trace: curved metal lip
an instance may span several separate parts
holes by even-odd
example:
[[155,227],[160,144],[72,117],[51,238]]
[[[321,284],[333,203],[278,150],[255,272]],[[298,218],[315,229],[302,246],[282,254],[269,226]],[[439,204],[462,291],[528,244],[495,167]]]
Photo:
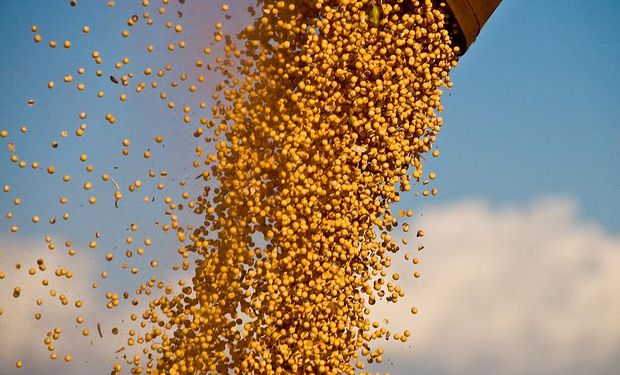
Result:
[[449,9],[457,23],[460,33],[457,37],[457,43],[462,47],[461,54],[463,54],[474,42],[488,19],[502,0],[445,0]]

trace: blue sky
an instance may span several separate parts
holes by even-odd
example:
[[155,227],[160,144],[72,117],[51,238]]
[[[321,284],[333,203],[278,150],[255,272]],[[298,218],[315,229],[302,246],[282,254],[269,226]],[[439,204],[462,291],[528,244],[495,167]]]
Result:
[[[416,371],[435,375],[459,373],[520,374],[537,369],[543,374],[578,373],[611,374],[618,362],[607,354],[610,348],[620,348],[620,333],[608,316],[620,314],[619,300],[604,292],[618,279],[601,264],[579,278],[565,280],[559,265],[578,272],[584,259],[620,267],[620,192],[620,79],[616,68],[620,59],[620,3],[613,1],[508,0],[502,3],[452,74],[455,87],[444,94],[444,125],[437,141],[442,156],[429,161],[428,169],[438,172],[439,197],[426,199],[404,196],[401,204],[424,214],[429,223],[429,248],[434,249],[423,272],[429,277],[411,285],[413,293],[422,287],[420,306],[434,311],[412,324],[420,333],[420,343],[411,358],[406,351],[396,355],[407,370],[386,366],[394,375]],[[70,239],[81,252],[77,264],[117,273],[113,279],[102,280],[93,275],[84,275],[86,284],[97,278],[103,290],[132,287],[141,278],[113,269],[125,260],[119,254],[111,264],[101,259],[106,251],[124,252],[128,225],[139,222],[141,230],[133,235],[138,243],[148,236],[155,242],[144,259],[130,261],[143,268],[156,257],[163,265],[153,274],[171,280],[168,269],[175,260],[168,253],[179,245],[154,225],[164,217],[162,199],[185,190],[197,195],[201,188],[188,159],[198,142],[192,136],[195,126],[180,125],[180,112],[165,110],[158,90],[147,89],[140,95],[109,82],[108,75],[121,75],[110,65],[127,55],[132,60],[124,71],[140,74],[145,66],[160,70],[167,61],[180,71],[197,74],[191,66],[204,46],[211,46],[212,24],[225,20],[212,3],[188,0],[183,9],[175,2],[147,33],[141,24],[127,40],[119,37],[129,15],[143,13],[136,1],[107,8],[104,1],[82,1],[73,9],[63,0],[7,0],[0,3],[1,31],[5,37],[0,46],[0,77],[3,93],[0,97],[0,128],[10,131],[6,139],[0,138],[0,185],[9,184],[12,191],[0,194],[0,270],[8,273],[9,265],[23,255],[33,257],[46,247],[41,238],[50,234],[58,244]],[[555,294],[574,296],[566,299],[565,334],[535,336],[537,352],[560,353],[548,367],[533,360],[532,367],[515,365],[506,352],[532,355],[518,345],[497,345],[503,335],[517,343],[519,330],[532,325],[551,326],[557,322],[557,310],[541,301]],[[46,326],[8,331],[19,319],[7,312],[0,319],[0,340],[19,335],[0,354],[0,374],[12,373],[16,353],[28,346],[27,332],[41,335]],[[545,255],[539,262],[548,268],[527,268],[513,276],[515,243],[521,241]],[[514,291],[515,301],[527,304],[538,303],[540,321],[530,322],[525,315],[505,313],[514,308],[489,286],[498,285]],[[161,19],[184,23],[189,46],[184,53],[166,54],[166,43],[180,39],[161,26]],[[129,194],[114,208],[111,183],[100,182],[102,172],[110,172],[124,189],[138,178],[145,184],[139,193]],[[6,142],[13,141],[21,158],[58,168],[56,176],[9,163]],[[444,312],[453,310],[460,297],[482,307],[494,300],[493,308],[479,309],[464,322]],[[79,371],[93,368],[78,358],[72,369],[47,361],[34,363],[30,373]],[[176,102],[189,101],[194,119],[200,116],[198,101],[169,87],[165,89]],[[65,210],[72,215],[71,220],[52,225],[30,223],[31,215],[59,218]],[[230,1],[234,16],[226,25],[232,31],[241,24],[244,0]],[[480,339],[470,342],[473,321],[482,326],[485,321],[498,321],[496,330],[479,331]],[[588,313],[600,324],[590,327],[582,319],[581,304],[601,307]],[[85,151],[96,170],[88,175],[77,157]],[[49,39],[73,41],[72,49],[46,47]],[[103,233],[96,251],[81,251],[97,232]],[[37,24],[45,42],[35,45],[29,25]],[[148,178],[147,169],[170,171],[168,179]],[[7,311],[4,295],[14,286],[0,282],[0,307]],[[108,347],[102,348],[93,360],[109,366]],[[592,339],[589,350],[570,351],[572,343]],[[88,124],[87,135],[77,139],[72,133],[83,122]],[[449,343],[472,346],[466,359]],[[106,61],[100,68],[89,55],[96,48]],[[121,156],[123,138],[131,139],[130,157]],[[465,239],[458,220],[468,220],[462,227],[478,235]],[[110,111],[119,119],[111,126],[103,118]],[[154,145],[153,138],[157,133],[167,137],[163,145]],[[56,203],[62,194],[71,197],[66,207]],[[539,284],[517,285],[520,275]],[[207,97],[213,76],[207,75],[207,83],[201,90]],[[81,188],[86,180],[95,184],[91,194]],[[154,153],[149,161],[139,157],[146,148]],[[145,53],[148,42],[157,45],[154,55]],[[71,72],[75,81],[64,85],[62,77]],[[99,202],[91,208],[85,201],[92,194]],[[78,81],[87,84],[84,93],[74,89]],[[71,174],[71,184],[61,183],[63,173]],[[122,91],[130,96],[124,104],[117,100]],[[45,88],[49,79],[57,82],[54,91]],[[143,204],[143,196],[156,197],[153,204]],[[166,183],[165,193],[154,188],[157,182]],[[59,254],[59,265],[74,261]],[[80,32],[83,24],[92,28],[88,36]],[[103,79],[93,75],[96,68],[104,69]],[[460,246],[473,256],[461,259]],[[86,122],[77,118],[80,111],[88,112]],[[61,142],[58,150],[49,147],[53,139]],[[12,225],[20,225],[19,234],[9,233]],[[79,65],[87,69],[83,77],[75,71]],[[67,130],[70,137],[61,140],[59,131]],[[24,135],[17,129],[26,123],[29,129]],[[17,196],[24,202],[17,208],[12,203]],[[99,89],[107,93],[102,100],[95,96]],[[16,214],[12,221],[4,217],[9,210]],[[33,108],[25,105],[29,98],[37,100]],[[549,228],[550,234],[535,230],[536,226]],[[452,333],[441,330],[449,320]],[[189,182],[185,188],[177,184],[185,177]],[[496,266],[505,272],[483,272]],[[571,368],[570,356],[581,366]],[[610,297],[601,304],[598,295]],[[576,236],[572,244],[562,240]],[[580,285],[590,285],[586,294]]]
[[468,197],[483,197],[499,204],[506,202],[523,202],[532,197],[547,195],[568,195],[576,198],[585,215],[617,233],[620,229],[620,93],[620,75],[616,69],[620,60],[620,4],[615,1],[538,1],[514,0],[503,2],[488,22],[479,38],[462,59],[452,75],[455,85],[444,98],[445,110],[445,124],[438,143],[443,154],[435,164],[440,176],[441,197],[435,203],[442,204]]
[[[617,3],[612,1],[583,2],[577,1],[520,1],[503,2],[451,76],[456,85],[444,95],[445,124],[438,142],[443,156],[429,165],[439,172],[441,197],[429,204],[443,204],[468,197],[483,197],[498,203],[524,201],[531,197],[552,194],[574,196],[583,210],[583,214],[615,232],[620,231],[617,209],[620,205],[620,99],[617,88],[620,80],[615,68],[620,56]],[[52,152],[48,146],[51,139],[41,135],[50,128],[42,124],[51,122],[80,124],[73,115],[85,108],[99,124],[107,109],[113,108],[121,123],[126,122],[134,125],[106,132],[95,127],[96,147],[92,152],[108,153],[108,144],[140,133],[142,129],[134,124],[149,123],[151,129],[166,129],[160,124],[178,119],[150,104],[148,93],[118,106],[119,88],[105,81],[106,99],[96,101],[94,88],[102,83],[93,78],[94,64],[86,57],[93,49],[110,50],[114,61],[125,55],[132,55],[130,66],[139,69],[148,62],[146,53],[136,53],[136,48],[144,46],[149,40],[171,38],[154,27],[155,34],[138,32],[126,41],[118,35],[124,17],[133,11],[119,6],[110,10],[101,2],[83,2],[75,9],[59,5],[54,2],[30,0],[27,5],[19,0],[2,2],[3,34],[12,36],[0,47],[0,76],[6,94],[2,96],[0,109],[6,129],[31,122],[29,137],[21,149],[46,148],[44,155],[56,155],[60,159],[69,153]],[[86,67],[87,95],[63,88],[61,78],[76,66],[76,62]],[[68,51],[33,44],[29,24],[38,24],[45,40],[71,38],[74,46]],[[206,17],[186,10],[185,23],[214,23],[213,12],[206,12]],[[176,167],[184,163],[184,153],[168,153],[166,159]],[[51,93],[43,89],[48,79],[54,79],[60,88]],[[80,31],[82,24],[89,24],[93,31],[86,38]],[[187,143],[187,132],[168,139]],[[24,104],[32,96],[38,103],[31,109]],[[10,173],[11,166],[2,162],[0,173]],[[131,137],[134,145],[147,146],[139,137]],[[202,30],[191,28],[192,37],[207,34]],[[166,56],[159,47],[155,56]],[[136,105],[144,110],[131,111]]]

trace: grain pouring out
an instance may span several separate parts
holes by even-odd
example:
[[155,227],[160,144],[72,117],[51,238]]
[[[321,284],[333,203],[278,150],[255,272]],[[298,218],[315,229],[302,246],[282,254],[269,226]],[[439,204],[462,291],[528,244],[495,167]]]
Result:
[[[386,320],[372,321],[373,306],[379,303],[398,304],[407,293],[399,284],[406,278],[422,276],[415,268],[422,260],[424,229],[415,228],[415,257],[400,252],[408,244],[396,238],[414,228],[412,209],[393,211],[404,193],[425,197],[439,194],[432,184],[438,175],[425,169],[426,158],[440,156],[434,144],[442,126],[442,89],[451,87],[450,73],[496,5],[485,13],[464,15],[453,12],[461,1],[401,0],[261,0],[246,9],[252,22],[231,33],[225,24],[241,11],[234,6],[215,2],[200,9],[216,12],[222,20],[213,24],[203,40],[184,36],[196,26],[183,20],[185,1],[140,0],[141,12],[122,14],[115,38],[146,38],[147,65],[138,66],[131,55],[112,61],[115,54],[88,43],[97,32],[95,23],[80,27],[77,37],[59,44],[51,37],[61,37],[63,31],[28,25],[36,44],[49,39],[50,53],[73,53],[86,43],[90,52],[78,59],[74,72],[48,78],[46,95],[92,95],[102,101],[101,108],[79,110],[74,136],[65,129],[54,130],[62,136],[46,141],[52,153],[63,153],[65,145],[80,140],[83,150],[52,165],[43,151],[38,161],[19,156],[25,141],[16,129],[1,130],[10,155],[2,161],[13,167],[33,166],[35,181],[67,186],[67,194],[46,203],[60,214],[49,219],[16,190],[11,176],[2,176],[3,194],[10,197],[14,211],[7,213],[3,224],[15,239],[23,218],[53,233],[57,221],[71,221],[70,208],[115,215],[137,195],[141,205],[161,205],[162,216],[102,230],[93,221],[91,238],[81,246],[45,234],[46,257],[14,266],[0,262],[1,279],[10,272],[18,282],[41,277],[38,289],[0,281],[0,290],[11,290],[13,301],[0,300],[0,319],[8,319],[13,305],[32,298],[37,301],[35,321],[47,318],[42,298],[49,295],[76,317],[74,326],[55,326],[30,341],[43,342],[50,359],[73,363],[85,360],[69,352],[74,344],[61,339],[66,330],[76,330],[84,343],[119,335],[126,344],[112,354],[111,374],[200,374],[213,373],[264,374],[363,374],[370,365],[383,362],[386,354],[380,343],[390,339],[406,343],[415,335],[415,319],[410,329],[392,333]],[[173,113],[179,126],[192,129],[190,137],[199,142],[187,157],[187,171],[168,170],[162,160],[169,137],[126,122],[124,113],[135,98],[149,92],[159,101],[161,113]],[[117,171],[118,166],[95,158],[88,148],[105,141],[94,134],[120,132],[132,125],[136,129],[118,143],[104,145],[112,152],[147,167],[129,181]],[[84,271],[63,264],[83,255],[101,270],[89,275],[93,292],[105,297],[104,308],[84,302],[71,287],[70,278]],[[178,249],[152,251],[152,238],[139,232],[151,221],[178,242]],[[123,307],[130,311],[121,325],[110,327],[99,322],[107,312]],[[127,274],[136,278],[135,290],[114,290],[114,279]],[[409,276],[391,271],[392,261],[402,256],[412,268]],[[157,27],[175,36],[173,41],[147,40]],[[124,241],[113,248],[103,245],[109,232],[122,234]],[[178,275],[173,283],[157,277],[163,264]],[[3,356],[27,372],[28,358]],[[70,1],[66,11],[76,12],[87,4]],[[33,99],[28,99],[28,110],[46,110]],[[100,12],[122,6],[109,0]],[[483,14],[474,32],[470,18]],[[420,306],[405,306],[415,316]],[[85,169],[87,178],[75,178]],[[200,187],[190,190],[188,180]]]

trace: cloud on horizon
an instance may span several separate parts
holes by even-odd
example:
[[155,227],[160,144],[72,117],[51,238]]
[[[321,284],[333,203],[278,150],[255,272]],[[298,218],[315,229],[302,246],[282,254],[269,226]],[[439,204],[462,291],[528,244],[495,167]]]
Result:
[[[48,250],[42,240],[37,241],[29,238],[14,237],[14,239],[0,238],[0,270],[7,274],[0,282],[0,306],[4,311],[0,319],[0,375],[19,373],[32,375],[39,374],[109,374],[114,363],[120,361],[116,349],[127,345],[124,341],[125,335],[114,336],[110,332],[113,327],[118,327],[123,332],[130,328],[128,324],[131,307],[124,306],[111,310],[106,309],[104,295],[108,290],[102,281],[91,254],[78,252],[74,257],[68,256],[62,246],[53,251]],[[58,358],[51,361],[49,352],[43,341],[47,332],[57,327],[62,329],[60,339],[53,342]],[[73,272],[71,280],[53,275],[58,267],[63,267]],[[44,260],[47,268],[44,272],[38,271],[36,261],[40,258]],[[19,299],[12,296],[15,285],[22,289]],[[65,294],[70,302],[66,305],[61,305],[59,294]],[[66,363],[63,358],[66,353],[73,356],[72,363]],[[16,360],[22,360],[24,368],[18,370],[15,366]],[[76,319],[79,314],[85,318],[84,324],[77,324]],[[78,298],[84,303],[82,308],[75,307],[74,303]],[[89,329],[90,335],[85,337],[80,333],[83,328]],[[103,339],[98,335],[97,322],[102,327]],[[96,290],[90,286],[96,280],[101,286]],[[49,281],[49,286],[45,287],[40,282],[46,277]],[[30,277],[28,270],[32,267],[36,269],[36,274]],[[43,315],[39,321],[34,318],[36,311]],[[44,301],[40,307],[36,305],[37,297]],[[48,292],[53,289],[58,293],[54,298]],[[19,262],[21,269],[15,267]]]
[[[420,265],[404,264],[400,260],[406,251],[415,253],[415,243],[394,258],[393,268],[401,274],[401,283],[408,295],[401,303],[380,308],[377,315],[389,317],[392,332],[410,329],[414,337],[406,344],[397,344],[393,339],[385,343],[384,365],[372,369],[393,374],[462,375],[511,375],[515,374],[568,375],[575,374],[612,375],[620,368],[620,300],[620,236],[608,233],[581,217],[575,203],[569,199],[547,198],[526,205],[497,207],[481,200],[465,201],[426,211],[413,222],[426,231]],[[104,316],[85,315],[92,335],[88,338],[81,337],[75,323],[76,308],[65,306],[51,298],[40,284],[40,277],[26,276],[28,268],[34,265],[38,257],[44,256],[53,273],[55,257],[46,256],[47,249],[39,251],[41,242],[0,239],[0,268],[8,277],[0,282],[0,306],[5,310],[0,319],[0,375],[16,373],[41,374],[107,374],[114,359],[114,351],[124,344],[105,332],[105,341],[99,338],[93,324],[98,320],[108,329],[127,315],[127,311],[105,312]],[[88,305],[101,302],[89,286],[97,272],[86,258],[64,259],[62,265],[76,271],[72,280],[69,297],[78,295]],[[66,352],[74,355],[74,362],[69,366],[61,359],[51,362],[42,341],[45,332],[56,326],[63,327],[63,336],[57,346],[59,357]],[[44,297],[43,318],[39,323],[34,320],[34,298]],[[10,296],[14,285],[21,285],[24,292],[18,304]],[[25,368],[18,373],[14,366],[17,358],[25,359]],[[61,280],[49,276],[58,292],[65,290]],[[22,262],[23,268],[15,279],[14,262]],[[414,304],[421,312],[413,317],[408,310]],[[420,280],[410,276],[414,270],[422,272]],[[97,296],[105,291],[97,289]]]
[[[586,373],[592,375],[615,374],[620,366],[620,259],[620,236],[607,233],[598,226],[582,218],[574,201],[567,198],[544,198],[526,205],[497,207],[479,199],[448,205],[424,213],[417,223],[427,231],[424,240],[425,250],[419,254],[422,277],[416,280],[411,275],[413,264],[395,266],[408,275],[403,282],[409,302],[380,308],[391,317],[391,328],[411,329],[414,344],[396,344],[392,339],[386,350],[389,361],[380,368],[395,374],[494,374],[501,375],[524,374],[566,375]],[[415,318],[407,311],[415,304],[421,312]]]

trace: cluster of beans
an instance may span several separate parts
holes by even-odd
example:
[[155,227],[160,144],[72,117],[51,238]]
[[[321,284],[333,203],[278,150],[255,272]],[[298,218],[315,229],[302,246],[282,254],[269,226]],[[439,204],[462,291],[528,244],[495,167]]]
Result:
[[[205,225],[191,233],[191,250],[200,254],[191,292],[155,302],[146,314],[151,317],[158,309],[172,335],[162,335],[158,368],[178,374],[201,372],[225,373],[232,369],[239,373],[352,373],[366,362],[382,362],[382,348],[373,348],[372,341],[386,336],[386,329],[370,323],[369,308],[379,297],[396,303],[405,293],[396,283],[399,274],[388,275],[391,257],[400,247],[389,234],[399,223],[390,210],[390,204],[399,201],[399,192],[410,191],[412,180],[423,177],[421,155],[430,150],[443,121],[435,114],[440,108],[440,86],[451,86],[448,73],[456,63],[456,52],[451,43],[443,11],[428,1],[384,1],[379,5],[370,1],[317,1],[261,1],[263,15],[241,33],[242,50],[230,42],[227,53],[241,58],[237,68],[222,63],[221,70],[233,84],[220,88],[226,100],[215,108],[225,139],[217,144],[217,158],[210,171],[219,184],[213,192],[207,188],[195,212],[205,216]],[[398,336],[406,342],[408,331]]]
[[[183,262],[173,268],[194,271],[191,283],[179,280],[177,289],[153,277],[136,289],[135,293],[105,291],[107,309],[113,309],[133,295],[131,320],[141,327],[128,331],[127,345],[135,348],[136,355],[122,357],[132,373],[165,374],[227,373],[252,374],[351,374],[383,361],[384,351],[375,341],[388,338],[408,342],[410,331],[390,333],[386,327],[370,319],[372,308],[379,300],[394,304],[405,296],[398,273],[388,270],[400,246],[391,233],[413,212],[392,213],[392,205],[417,182],[425,185],[436,176],[423,170],[424,154],[440,155],[432,146],[442,125],[441,87],[451,87],[449,72],[457,63],[459,50],[451,41],[445,5],[429,0],[258,0],[249,10],[256,18],[234,38],[222,31],[222,23],[215,24],[214,41],[222,53],[208,62],[194,60],[195,68],[214,70],[223,77],[211,94],[213,107],[201,100],[199,109],[211,112],[200,119],[194,135],[209,144],[195,149],[198,157],[192,164],[203,184],[202,194],[194,199],[185,191],[179,203],[170,197],[164,199],[170,224],[162,224],[163,231],[173,233],[182,245],[178,250]],[[123,188],[106,172],[100,182],[114,185],[113,201],[117,208],[124,195],[141,190],[141,179]],[[113,84],[135,85],[135,93],[160,87],[157,81],[134,83],[134,72],[110,77]],[[193,124],[190,105],[174,103],[163,90],[159,95],[167,110],[181,111],[182,124]],[[202,74],[195,83],[183,72],[171,87],[186,86],[190,95],[201,95]],[[188,207],[203,225],[183,226],[174,211]],[[142,75],[161,79],[175,70],[169,63],[159,72],[146,66]],[[11,161],[23,168],[27,166],[9,142]],[[185,39],[166,46],[169,53],[187,47]],[[62,330],[58,328],[44,339],[49,348]],[[59,267],[56,277],[72,278],[72,271]],[[166,27],[181,35],[184,27],[167,21]],[[95,64],[103,64],[102,54],[94,50],[90,56]],[[129,155],[130,139],[122,140],[122,155]],[[148,176],[165,178],[169,172],[149,170]],[[127,19],[129,28],[142,21],[136,14]],[[125,262],[121,268],[137,275],[139,269]],[[149,27],[155,18],[146,11],[141,17]],[[120,70],[129,64],[128,56],[113,65]],[[31,165],[55,175],[55,166]],[[163,15],[170,0],[162,0],[157,13]],[[43,42],[36,26],[32,27],[35,43]],[[110,112],[104,118],[112,126],[118,119]],[[80,138],[87,131],[85,123],[74,132]],[[121,361],[113,365],[112,374],[123,371]],[[90,192],[94,183],[85,181],[82,188]],[[149,298],[148,307],[140,307],[143,295]],[[422,191],[423,196],[438,194],[436,189]],[[116,256],[109,251],[104,258],[111,263]],[[204,47],[203,54],[211,59],[211,47]],[[87,246],[95,250],[99,234]],[[162,144],[164,136],[156,135],[154,144]],[[85,164],[90,157],[84,153],[78,159]],[[94,206],[98,199],[91,195],[87,202]],[[139,257],[146,251],[140,246],[134,253]],[[72,84],[74,77],[66,75],[63,82]],[[125,103],[129,95],[122,93],[118,100]],[[120,35],[126,39],[131,34],[126,28]],[[409,232],[409,224],[401,224],[402,232]],[[64,174],[62,183],[70,183],[71,177]],[[145,8],[153,5],[147,0],[140,0]],[[159,260],[151,260],[151,267],[158,268]],[[220,9],[226,15],[230,6],[222,5]],[[56,84],[50,80],[46,87],[53,90]],[[128,250],[124,255],[130,259],[135,251]],[[97,77],[106,77],[102,70],[96,70]],[[164,183],[157,183],[157,190],[165,190]],[[140,155],[149,160],[150,149]],[[57,245],[46,239],[51,251]],[[144,246],[150,246],[151,240],[145,237]],[[22,292],[15,286],[15,299]],[[91,330],[80,328],[85,337]],[[44,272],[43,259],[37,267]],[[127,247],[135,241],[128,236]],[[61,294],[62,304],[70,302]],[[33,224],[42,219],[33,215]],[[61,45],[71,49],[71,41]],[[49,48],[59,44],[50,40]]]

